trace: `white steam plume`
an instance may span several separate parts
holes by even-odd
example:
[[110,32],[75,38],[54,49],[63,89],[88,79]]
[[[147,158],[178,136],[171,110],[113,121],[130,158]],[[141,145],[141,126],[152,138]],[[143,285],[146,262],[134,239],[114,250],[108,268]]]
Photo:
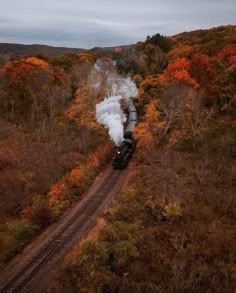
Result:
[[[126,121],[126,117],[122,109],[120,103],[122,99],[128,104],[129,100],[137,97],[138,91],[135,83],[129,77],[125,78],[120,77],[113,72],[109,70],[105,70],[106,82],[108,86],[109,90],[107,91],[107,95],[104,100],[100,103],[96,105],[96,117],[98,122],[102,124],[109,129],[109,134],[115,143],[118,147],[122,142],[124,138],[124,122]],[[95,87],[99,87],[99,83],[101,86],[101,79],[93,82]],[[99,71],[102,69],[100,64],[95,65],[95,70]]]
[[120,104],[120,100],[123,98],[120,96],[111,96],[113,97],[108,97],[104,99],[104,101],[96,105],[96,117],[98,122],[102,124],[109,129],[109,134],[111,138],[112,138],[116,145],[120,145],[123,140],[123,124],[126,120],[126,118],[122,110]]
[[130,77],[124,78],[112,75],[110,75],[107,81],[110,86],[111,86],[113,96],[114,95],[120,95],[127,101],[132,98],[136,98],[138,94],[138,91],[135,83],[131,79]]

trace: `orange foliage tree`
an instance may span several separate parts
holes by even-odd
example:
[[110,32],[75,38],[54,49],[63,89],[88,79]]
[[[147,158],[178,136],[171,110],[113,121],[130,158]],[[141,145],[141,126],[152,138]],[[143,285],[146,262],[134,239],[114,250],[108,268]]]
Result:
[[48,62],[45,61],[36,57],[29,57],[25,59],[25,62],[30,64],[33,65],[38,66],[45,69],[48,69],[49,65]]
[[144,150],[144,149],[148,150],[153,145],[153,141],[154,137],[149,128],[149,124],[146,122],[140,122],[138,126],[135,128],[134,133],[135,138],[138,140],[138,144],[140,148]]
[[161,82],[165,85],[171,84],[186,84],[194,87],[198,89],[199,85],[191,76],[189,72],[190,70],[190,61],[189,61],[185,58],[179,58],[174,62],[169,64],[167,68],[163,71],[163,73],[160,78]]
[[139,142],[139,146],[144,149],[151,149],[159,135],[162,133],[165,126],[165,121],[161,118],[161,114],[158,109],[158,101],[156,100],[152,100],[145,108],[145,113],[143,117],[143,122],[139,123],[134,132],[135,133],[135,137]]
[[89,53],[83,52],[84,53],[80,53],[79,55],[79,59],[82,63],[83,62],[94,64],[95,63],[95,59],[93,55]]
[[153,77],[151,76],[147,78],[140,83],[139,92],[138,104],[139,112],[140,114],[144,114],[145,110],[145,106],[150,103],[151,100],[156,100],[159,98],[163,88],[160,81],[159,77]]
[[0,98],[0,104],[6,112],[8,118],[15,119],[29,119],[38,120],[44,117],[48,117],[52,118],[60,107],[70,96],[70,86],[69,81],[63,69],[53,67],[43,60],[33,57],[23,58],[15,61],[11,61],[6,64],[0,70],[2,94]]
[[191,55],[193,50],[193,47],[188,45],[184,45],[174,48],[168,52],[168,59],[172,61],[172,62],[179,58],[183,58],[183,57],[185,58]]

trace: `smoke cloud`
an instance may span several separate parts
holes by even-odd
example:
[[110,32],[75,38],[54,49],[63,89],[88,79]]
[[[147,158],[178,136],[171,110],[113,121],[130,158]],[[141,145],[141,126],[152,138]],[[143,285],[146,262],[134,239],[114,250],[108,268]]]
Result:
[[102,124],[109,129],[109,134],[117,146],[119,146],[123,140],[124,127],[123,124],[126,120],[125,114],[123,112],[121,108],[120,101],[123,98],[120,96],[113,96],[105,98],[101,103],[100,103],[96,105],[96,117],[98,122]]
[[[118,147],[121,144],[124,138],[124,123],[126,120],[126,116],[123,111],[121,105],[121,101],[123,101],[128,105],[130,99],[137,97],[138,91],[135,83],[131,79],[130,77],[124,78],[119,76],[110,70],[104,70],[103,72],[105,76],[107,87],[108,87],[105,99],[100,103],[96,105],[96,117],[98,122],[102,124],[109,129],[109,135]],[[101,85],[101,79],[93,79],[93,88],[99,89],[97,88]],[[97,63],[95,66],[95,70],[98,72],[102,70],[102,64]]]
[[131,79],[130,77],[125,78],[114,76],[112,76],[112,75],[108,77],[108,84],[111,86],[113,95],[120,95],[127,101],[132,98],[136,98],[138,94],[138,91],[135,83]]

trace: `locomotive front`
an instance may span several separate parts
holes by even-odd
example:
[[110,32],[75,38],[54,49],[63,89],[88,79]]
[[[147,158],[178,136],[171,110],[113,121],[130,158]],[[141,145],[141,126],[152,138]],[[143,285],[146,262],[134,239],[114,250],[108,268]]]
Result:
[[133,131],[138,122],[136,109],[133,103],[134,102],[130,102],[128,108],[128,124],[125,131],[124,135],[124,139],[112,161],[112,166],[116,169],[121,169],[126,168],[131,157],[135,149],[136,145],[136,141],[133,137]]

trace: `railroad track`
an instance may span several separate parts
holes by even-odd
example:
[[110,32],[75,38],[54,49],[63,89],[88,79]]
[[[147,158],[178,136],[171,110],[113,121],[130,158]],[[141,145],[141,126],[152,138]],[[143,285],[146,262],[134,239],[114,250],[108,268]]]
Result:
[[54,234],[49,238],[37,249],[34,252],[24,263],[8,276],[0,286],[0,292],[2,293],[19,292],[23,290],[37,274],[41,270],[65,247],[79,232],[84,236],[88,233],[91,227],[91,219],[97,216],[101,207],[106,201],[109,195],[113,190],[118,180],[122,173],[122,171],[112,170],[107,175],[104,181],[92,193],[86,201],[86,198],[76,210],[67,218],[65,222],[61,224]]

